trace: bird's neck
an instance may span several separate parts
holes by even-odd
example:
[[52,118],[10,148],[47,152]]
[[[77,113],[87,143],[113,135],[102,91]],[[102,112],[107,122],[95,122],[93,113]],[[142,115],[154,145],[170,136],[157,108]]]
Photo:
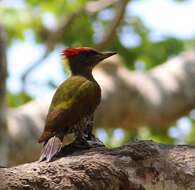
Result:
[[78,76],[79,75],[84,77],[88,79],[89,80],[95,81],[95,80],[92,74],[92,70],[90,69],[85,69],[77,71],[72,71],[72,76]]
[[90,80],[94,80],[92,73],[92,71],[93,67],[91,67],[95,64],[90,63],[92,64],[87,64],[92,66],[90,67],[91,66],[86,66],[87,63],[84,63],[80,61],[74,59],[70,59],[69,61],[69,65],[71,70],[72,75],[75,76],[77,75],[82,76]]

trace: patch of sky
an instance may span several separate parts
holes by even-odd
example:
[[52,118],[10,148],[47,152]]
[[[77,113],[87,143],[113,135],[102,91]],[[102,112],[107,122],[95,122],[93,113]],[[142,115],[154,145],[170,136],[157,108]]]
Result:
[[101,140],[104,144],[108,138],[108,134],[106,132],[103,128],[100,128],[96,129],[96,134],[97,136],[100,140],[100,142]]
[[[24,42],[16,41],[14,41],[12,45],[8,50],[8,70],[9,74],[8,81],[8,89],[13,92],[17,92],[21,90],[21,77],[22,75],[27,69],[32,64],[41,57],[44,52],[45,48],[43,45],[39,45],[35,44],[34,39],[33,33],[29,30],[26,34],[26,38]],[[36,97],[40,97],[40,94],[44,95],[43,94],[43,89],[42,87],[38,87],[38,84],[43,84],[47,82],[49,78],[49,80],[54,80],[57,85],[62,81],[64,80],[65,76],[62,69],[60,53],[62,51],[59,49],[55,50],[57,51],[52,52],[50,56],[38,67],[29,75],[28,92]],[[35,91],[33,86],[37,87]],[[48,92],[47,90],[46,93]]]
[[185,141],[185,137],[190,133],[192,128],[192,124],[189,118],[187,117],[183,117],[179,119],[176,124],[176,127],[173,127],[169,129],[169,135],[174,138],[177,139],[177,143],[184,143]]
[[104,28],[103,27],[101,23],[99,22],[94,22],[93,25],[94,30],[93,41],[96,43],[102,42],[101,41],[103,37]]
[[[101,42],[102,39],[104,34],[104,28],[102,23],[101,21],[99,22],[94,22],[93,24],[94,32],[93,39],[95,43],[97,43]],[[111,9],[106,9],[102,11],[98,14],[99,19],[103,21],[105,21],[112,20],[114,16],[114,11]]]
[[51,30],[55,29],[57,25],[57,22],[55,17],[54,14],[53,14],[49,12],[45,13],[44,13],[42,17],[42,22],[45,27]]
[[113,9],[106,9],[102,11],[98,14],[98,18],[102,20],[108,21],[113,19],[114,17],[114,13]]
[[121,41],[124,46],[128,48],[136,47],[140,45],[141,41],[141,39],[139,35],[135,33],[133,29],[132,28],[128,26],[124,26],[124,28],[123,26],[119,34],[120,38]]
[[146,0],[144,1],[134,1],[129,4],[127,13],[129,16],[133,15],[137,16],[141,18],[148,28],[150,28],[152,32],[150,37],[156,39],[157,37],[160,38],[166,36],[173,36],[177,38],[187,39],[193,37],[195,32],[195,1],[189,0],[190,1],[180,2],[180,3],[170,0]]
[[25,4],[24,0],[0,0],[0,6],[6,7],[10,7],[14,8],[19,9],[25,8]]
[[124,138],[125,134],[123,129],[118,128],[114,130],[113,134],[115,139],[120,140]]

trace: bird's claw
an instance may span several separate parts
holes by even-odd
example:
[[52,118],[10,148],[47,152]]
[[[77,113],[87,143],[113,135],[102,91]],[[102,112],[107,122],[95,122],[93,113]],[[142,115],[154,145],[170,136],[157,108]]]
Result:
[[82,137],[82,141],[80,138],[80,140],[75,142],[75,146],[78,148],[85,148],[83,149],[88,148],[90,148],[96,146],[104,146],[103,142],[102,142],[97,138],[95,136],[91,136],[93,137],[89,139],[83,138]]

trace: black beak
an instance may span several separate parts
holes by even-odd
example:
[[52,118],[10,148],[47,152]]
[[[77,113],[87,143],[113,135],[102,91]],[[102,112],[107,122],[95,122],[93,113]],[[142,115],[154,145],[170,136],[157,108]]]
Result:
[[101,53],[99,56],[100,61],[112,56],[118,53],[114,52],[104,52],[106,53]]

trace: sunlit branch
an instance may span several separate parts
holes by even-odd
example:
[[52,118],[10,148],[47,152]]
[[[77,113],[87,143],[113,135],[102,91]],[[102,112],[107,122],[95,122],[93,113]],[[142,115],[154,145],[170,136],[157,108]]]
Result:
[[115,6],[116,6],[116,14],[114,18],[111,22],[110,26],[108,26],[108,30],[106,31],[102,40],[99,44],[97,44],[96,48],[101,50],[106,48],[106,47],[110,45],[110,44],[116,36],[117,30],[119,27],[121,23],[122,22],[125,15],[125,10],[127,5],[129,1],[130,0],[120,0],[122,1],[118,1]]

